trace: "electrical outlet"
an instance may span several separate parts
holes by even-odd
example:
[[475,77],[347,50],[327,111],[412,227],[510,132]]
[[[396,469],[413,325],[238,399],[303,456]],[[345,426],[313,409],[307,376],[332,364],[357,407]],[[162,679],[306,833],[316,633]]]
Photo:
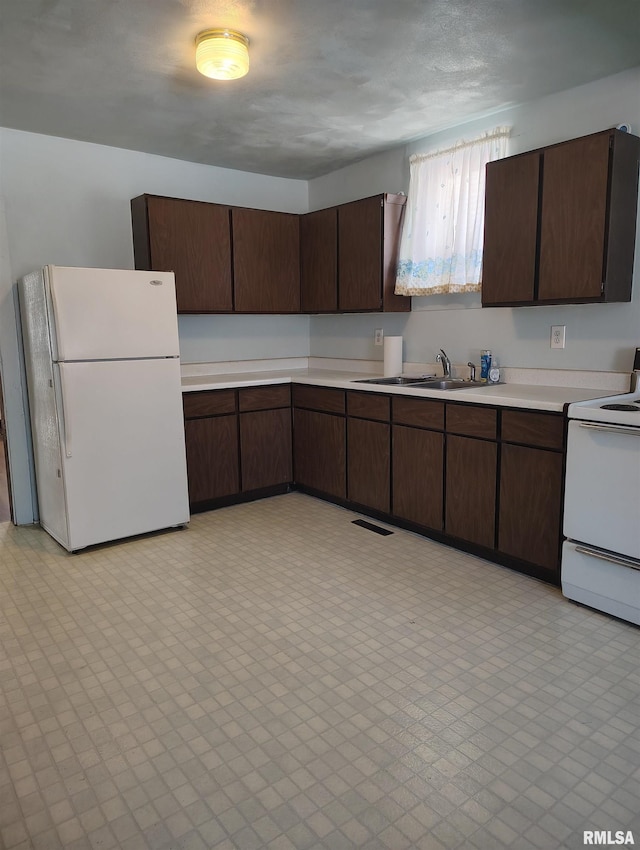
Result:
[[566,326],[551,326],[550,345],[551,349],[565,349],[566,330]]
[[383,338],[384,336],[382,328],[376,328],[374,331],[374,346],[383,346]]

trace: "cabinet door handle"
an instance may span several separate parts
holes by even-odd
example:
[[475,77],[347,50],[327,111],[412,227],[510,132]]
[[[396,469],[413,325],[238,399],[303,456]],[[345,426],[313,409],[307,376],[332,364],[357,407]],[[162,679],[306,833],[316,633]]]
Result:
[[597,423],[579,422],[579,427],[589,429],[640,437],[640,428],[627,427],[610,424]]
[[587,547],[576,545],[575,551],[582,554],[612,563],[621,566],[640,571],[640,561],[631,558],[627,558]]

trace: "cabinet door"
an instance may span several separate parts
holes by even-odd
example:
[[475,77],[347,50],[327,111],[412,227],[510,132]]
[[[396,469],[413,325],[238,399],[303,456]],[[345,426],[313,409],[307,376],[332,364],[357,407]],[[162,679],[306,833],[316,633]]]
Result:
[[[177,307],[179,313],[225,312],[233,309],[231,259],[230,213],[228,207],[208,203],[152,196],[146,196],[150,269],[160,271],[175,271]],[[139,237],[134,231],[134,240]]]
[[561,537],[561,516],[563,469],[563,453],[507,444],[503,444],[501,451],[500,498],[498,533],[498,547],[500,551],[554,572],[558,571]]
[[240,492],[237,423],[236,415],[215,417],[187,420],[185,424],[185,433],[189,499],[191,505]]
[[300,265],[301,287],[301,308],[303,312],[335,312],[338,308],[338,280],[337,257],[338,242],[337,223],[337,208],[333,207],[300,216]]
[[383,423],[353,418],[349,418],[347,424],[347,441],[348,499],[385,513],[390,512],[390,425]]
[[540,154],[535,152],[488,163],[486,171],[485,213],[482,282],[482,306],[534,301]]
[[255,411],[240,414],[240,446],[242,489],[245,492],[292,482],[291,408]]
[[344,417],[296,408],[294,412],[294,476],[297,483],[342,499],[346,498],[346,421]]
[[235,306],[236,312],[255,313],[281,313],[300,312],[299,224],[297,215],[252,209],[234,208],[232,213]]
[[490,548],[495,547],[495,516],[496,494],[497,443],[459,436],[447,435],[446,456],[445,519],[445,531],[452,536]]
[[443,530],[443,465],[444,453],[443,444],[444,438],[442,433],[394,425],[392,435],[392,448],[393,468],[392,511],[394,515],[432,529]]
[[406,199],[405,195],[384,194],[383,219],[382,267],[381,277],[383,312],[410,312],[412,300],[410,296],[395,295],[395,286],[403,220],[405,211]]
[[541,216],[539,284],[538,300],[559,300],[600,299],[602,294],[606,225],[610,135],[605,133],[585,137],[546,149],[544,153],[544,171]]
[[374,311],[382,309],[382,224],[383,200],[380,195],[338,206],[338,255],[339,309],[343,311],[369,310]]

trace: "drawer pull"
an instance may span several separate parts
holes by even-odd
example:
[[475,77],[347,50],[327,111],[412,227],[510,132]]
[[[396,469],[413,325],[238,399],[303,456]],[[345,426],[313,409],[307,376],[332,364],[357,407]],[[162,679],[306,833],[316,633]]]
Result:
[[577,545],[575,548],[576,552],[606,561],[621,566],[640,571],[640,561],[630,558],[614,555],[610,553]]
[[640,437],[640,428],[628,428],[612,424],[579,422],[579,427],[589,429]]

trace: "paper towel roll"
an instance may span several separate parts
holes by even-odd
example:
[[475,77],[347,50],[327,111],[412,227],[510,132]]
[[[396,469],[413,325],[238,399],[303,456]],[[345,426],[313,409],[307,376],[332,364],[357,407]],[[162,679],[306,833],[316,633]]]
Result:
[[391,377],[398,376],[402,373],[403,367],[402,347],[403,338],[400,336],[384,336],[384,377]]

